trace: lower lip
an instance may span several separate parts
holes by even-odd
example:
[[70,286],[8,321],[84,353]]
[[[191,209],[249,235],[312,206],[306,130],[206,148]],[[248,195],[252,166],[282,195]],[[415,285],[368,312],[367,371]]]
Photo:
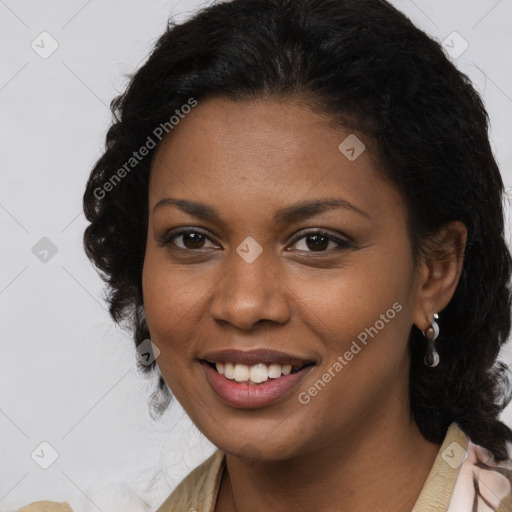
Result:
[[312,366],[308,366],[294,374],[284,375],[276,379],[269,379],[264,383],[251,385],[234,381],[226,378],[206,363],[201,363],[207,379],[210,385],[220,398],[226,403],[231,406],[239,408],[259,408],[267,406],[277,401],[290,391],[297,386],[304,376],[308,373]]

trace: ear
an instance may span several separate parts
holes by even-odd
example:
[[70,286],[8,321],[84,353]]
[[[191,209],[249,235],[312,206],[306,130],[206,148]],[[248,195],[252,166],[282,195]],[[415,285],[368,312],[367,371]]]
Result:
[[461,221],[454,221],[442,227],[427,243],[417,269],[414,292],[414,300],[413,323],[424,332],[432,324],[433,314],[441,311],[447,306],[454,294],[462,271],[467,237],[467,228]]

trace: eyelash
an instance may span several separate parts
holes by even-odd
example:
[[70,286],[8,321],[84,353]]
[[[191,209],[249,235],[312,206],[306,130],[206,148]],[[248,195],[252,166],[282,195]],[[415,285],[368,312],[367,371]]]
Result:
[[[320,251],[304,251],[309,253],[316,254],[314,253],[323,254],[334,251],[338,251],[352,246],[350,241],[341,239],[322,229],[315,228],[302,233],[293,239],[291,245],[295,245],[300,240],[309,236],[316,235],[320,235],[325,237],[330,241],[335,242],[339,246],[333,249]],[[161,240],[160,241],[164,247],[172,245],[173,240],[187,234],[194,233],[202,235],[207,239],[215,243],[203,230],[196,228],[192,229],[184,229],[168,235]],[[169,248],[173,250],[175,249],[183,251],[198,252],[205,248],[191,249],[174,246]]]

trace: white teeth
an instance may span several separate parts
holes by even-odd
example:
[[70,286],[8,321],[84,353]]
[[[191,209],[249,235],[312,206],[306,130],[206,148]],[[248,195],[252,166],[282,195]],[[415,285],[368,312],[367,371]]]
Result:
[[271,364],[269,367],[269,377],[272,378],[277,378],[281,376],[281,365],[275,364]]
[[268,365],[261,363],[251,366],[243,364],[223,363],[216,363],[216,368],[219,374],[224,375],[227,379],[234,380],[238,382],[247,382],[255,384],[266,382],[269,378],[274,379],[281,377],[281,375],[289,375],[292,370],[292,365],[286,365],[272,364]]
[[234,368],[234,379],[238,382],[248,381],[249,379],[249,366],[242,364],[236,364]]
[[269,374],[266,364],[261,363],[250,367],[250,380],[256,383],[260,383],[264,382],[268,380]]
[[282,366],[282,370],[283,375],[287,375],[291,373],[292,367],[291,365],[286,365]]
[[224,376],[229,379],[233,379],[234,377],[234,365],[231,363],[225,363],[224,368]]

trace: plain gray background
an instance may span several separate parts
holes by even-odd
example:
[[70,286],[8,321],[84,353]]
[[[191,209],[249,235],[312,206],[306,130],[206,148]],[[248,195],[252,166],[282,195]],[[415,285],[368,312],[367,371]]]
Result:
[[[0,360],[0,511],[10,511],[37,499],[67,500],[75,511],[153,511],[192,468],[207,457],[214,449],[192,425],[176,402],[159,423],[152,422],[147,411],[147,401],[155,382],[137,374],[131,338],[113,325],[102,299],[103,284],[82,251],[82,235],[87,224],[80,205],[89,171],[101,152],[111,117],[108,106],[112,98],[121,92],[126,82],[123,74],[132,72],[144,62],[157,37],[164,31],[170,13],[181,21],[205,3],[194,1],[75,0],[71,1],[0,0],[0,157],[1,167],[0,212],[2,255],[0,270],[0,297],[2,353]],[[491,118],[491,141],[507,187],[512,184],[510,126],[512,110],[512,69],[510,65],[512,2],[508,0],[396,0],[391,2],[408,15],[415,24],[440,41],[452,41],[452,58],[459,69],[468,74],[483,97]],[[512,351],[506,347],[501,358],[512,364]],[[507,424],[512,424],[512,406],[502,415]],[[57,459],[47,470],[40,466],[50,462],[54,449]],[[510,234],[510,205],[507,205],[507,230]],[[40,250],[49,250],[45,261],[40,260]]]

